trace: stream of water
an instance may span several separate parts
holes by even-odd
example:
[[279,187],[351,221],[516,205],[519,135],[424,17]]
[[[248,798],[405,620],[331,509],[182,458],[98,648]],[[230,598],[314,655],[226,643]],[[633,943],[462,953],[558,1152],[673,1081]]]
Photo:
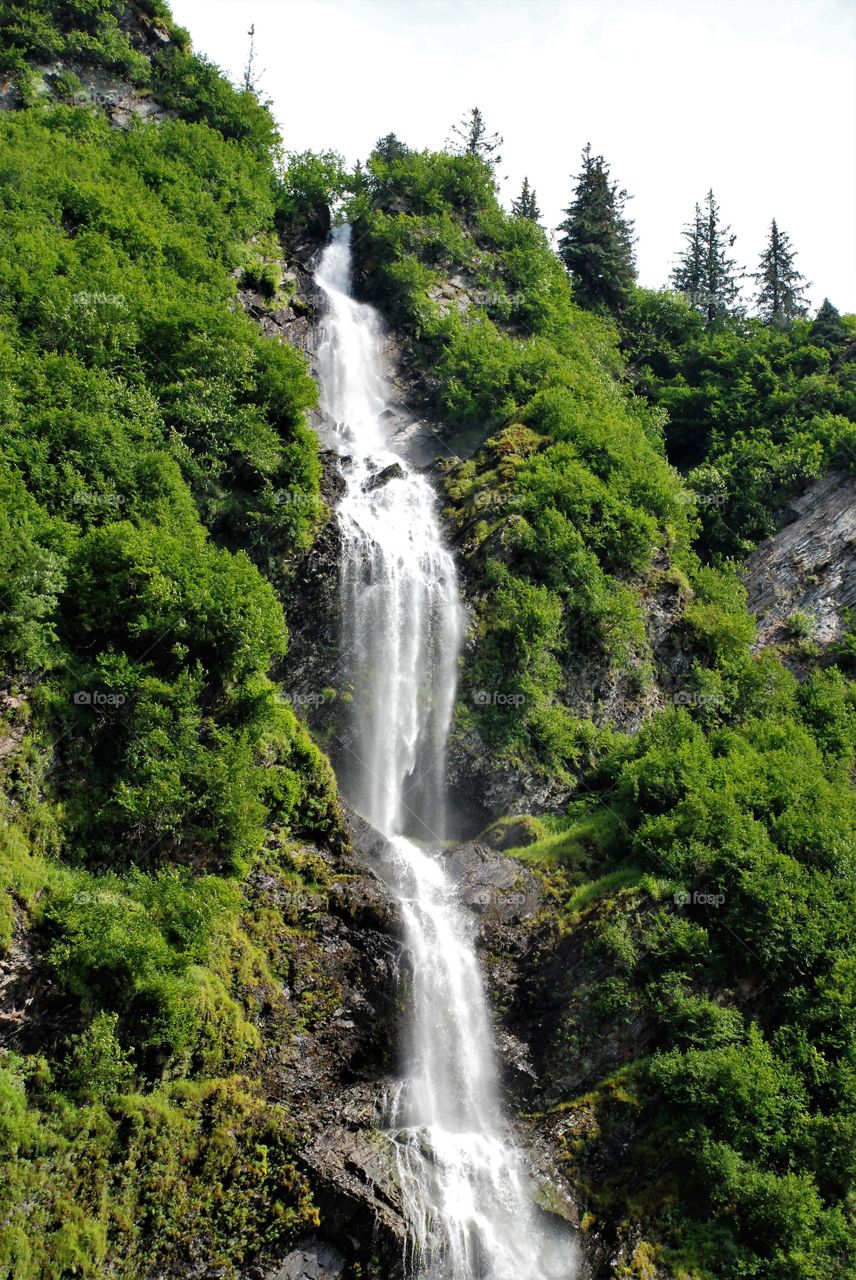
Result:
[[401,905],[413,972],[403,1078],[391,1103],[389,1121],[410,1233],[409,1274],[422,1280],[570,1280],[575,1269],[568,1240],[550,1232],[532,1201],[527,1176],[499,1104],[491,1025],[470,920],[458,905],[439,852],[430,850],[445,838],[444,749],[454,703],[463,618],[454,559],[444,543],[432,485],[397,453],[387,438],[389,390],[384,370],[382,330],[376,311],[352,297],[350,227],[340,227],[324,253],[315,277],[327,300],[318,355],[323,408],[331,421],[346,486],[337,510],[342,537],[342,628],[353,688],[354,756],[347,771],[349,800],[390,841],[382,872]]

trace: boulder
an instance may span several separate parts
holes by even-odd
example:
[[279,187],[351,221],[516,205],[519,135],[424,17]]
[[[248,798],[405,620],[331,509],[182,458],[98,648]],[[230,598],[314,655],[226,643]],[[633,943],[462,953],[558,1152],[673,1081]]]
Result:
[[383,487],[391,481],[405,476],[405,471],[401,463],[395,462],[384,468],[369,479],[364,486],[366,491],[371,492]]
[[343,1280],[346,1274],[347,1263],[341,1254],[330,1245],[319,1239],[310,1238],[299,1243],[298,1247],[288,1255],[276,1269],[265,1274],[264,1280]]

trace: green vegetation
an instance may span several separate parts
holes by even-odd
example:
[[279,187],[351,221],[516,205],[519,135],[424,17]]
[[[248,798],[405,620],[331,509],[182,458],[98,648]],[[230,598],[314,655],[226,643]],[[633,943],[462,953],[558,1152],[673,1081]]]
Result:
[[[206,123],[225,137],[240,141],[267,164],[278,136],[272,117],[250,89],[236,90],[212,63],[191,51],[188,33],[174,24],[165,0],[138,0],[131,9],[123,0],[27,0],[26,4],[7,0],[0,8],[0,70],[14,74],[21,106],[30,107],[38,99],[51,95],[70,104],[80,97],[80,78],[73,68],[98,68],[126,82],[144,96],[153,95],[161,106],[178,113],[185,120]],[[60,61],[72,63],[48,84],[40,83],[32,65]]]
[[713,191],[709,189],[703,207],[696,203],[693,220],[684,230],[685,245],[672,276],[673,285],[705,319],[710,327],[734,309],[739,291],[739,277],[736,260],[728,256],[736,238],[729,227],[722,225],[720,210]]
[[771,224],[769,241],[760,258],[758,272],[752,273],[757,285],[756,303],[761,317],[768,322],[785,325],[808,312],[805,302],[805,279],[795,266],[795,253],[787,236],[773,219]]
[[666,411],[665,438],[670,459],[688,471],[687,481],[702,528],[701,547],[714,556],[742,556],[777,529],[780,509],[789,497],[832,467],[852,471],[856,466],[856,365],[854,358],[856,317],[843,317],[827,302],[814,321],[798,317],[789,325],[731,316],[711,328],[682,299],[672,294],[638,290],[623,323],[623,345],[637,389],[653,407]]
[[[281,974],[310,963],[306,911],[288,903],[319,901],[318,861],[301,852],[301,840],[337,845],[342,838],[332,771],[272,679],[288,648],[280,595],[323,518],[315,440],[303,419],[316,394],[301,355],[264,339],[236,302],[239,280],[274,298],[281,285],[276,228],[289,199],[275,167],[273,121],[251,93],[239,93],[193,52],[160,3],[144,4],[129,25],[121,3],[3,5],[3,68],[16,74],[22,108],[0,118],[3,242],[0,251],[0,535],[1,732],[4,797],[0,811],[0,948],[8,959],[9,999],[25,1005],[26,956],[32,953],[43,977],[18,1044],[13,1004],[3,1008],[14,1049],[0,1051],[0,1273],[24,1280],[111,1274],[126,1279],[198,1264],[231,1276],[317,1221],[305,1177],[295,1167],[295,1121],[284,1104],[271,1104],[265,1074],[324,1001],[308,980],[303,1010],[285,1002]],[[81,87],[87,66],[123,77],[176,112],[173,119],[116,131]],[[67,71],[43,83],[28,72],[29,63],[63,57]],[[279,908],[259,902],[254,884],[283,885]],[[147,56],[154,29],[173,38]]]
[[656,717],[636,736],[621,741],[585,779],[567,817],[550,836],[521,850],[520,856],[544,869],[558,898],[557,925],[563,931],[582,921],[590,934],[588,971],[600,976],[573,1017],[582,1058],[604,1036],[631,1020],[649,1054],[628,1069],[624,1107],[610,1095],[601,1105],[601,1130],[567,1156],[573,1177],[584,1177],[588,1155],[619,1113],[625,1126],[633,1114],[631,1150],[611,1180],[590,1188],[594,1214],[613,1221],[631,1212],[647,1237],[667,1242],[672,1266],[706,1276],[814,1280],[848,1273],[856,1260],[851,1204],[856,1084],[853,1071],[856,892],[856,800],[849,779],[856,748],[856,694],[839,671],[818,672],[801,686],[767,660],[736,675],[728,722],[706,732],[681,709]]
[[[484,835],[535,867],[548,887],[544,970],[555,983],[562,956],[570,955],[568,987],[543,992],[546,1008],[561,1006],[551,1044],[542,1047],[554,1080],[607,1052],[619,1052],[620,1072],[556,1109],[576,1111],[565,1167],[601,1228],[644,1236],[633,1265],[712,1280],[821,1280],[856,1268],[853,1218],[854,1014],[856,807],[851,782],[856,732],[851,646],[840,644],[833,664],[800,684],[771,654],[749,655],[754,629],[734,560],[775,529],[777,507],[803,483],[853,459],[853,324],[827,303],[815,321],[788,314],[750,321],[734,313],[729,239],[712,198],[698,228],[711,239],[717,281],[695,300],[635,288],[618,307],[620,338],[600,303],[567,278],[535,224],[497,207],[489,169],[475,157],[415,154],[398,144],[375,150],[355,200],[363,287],[397,326],[426,408],[441,421],[454,456],[441,462],[446,494],[474,612],[474,638],[465,656],[457,732],[477,731],[490,756],[569,782],[573,796],[565,815],[500,819]],[[590,689],[619,690],[618,709],[640,705],[663,676],[642,622],[653,598],[667,599],[683,673],[674,707],[652,714],[633,735],[617,732]],[[794,617],[793,628],[805,635],[810,620]],[[683,482],[666,458],[690,470]]]
[[[405,153],[374,153],[355,203],[364,286],[400,327],[429,408],[442,420],[453,448],[474,456],[444,462],[446,489],[476,610],[476,640],[468,657],[458,729],[475,727],[491,751],[555,777],[570,779],[578,765],[603,746],[608,721],[591,690],[619,687],[624,705],[642,705],[656,681],[655,660],[644,624],[646,597],[669,583],[684,606],[686,636],[696,659],[687,687],[696,691],[732,647],[752,637],[732,568],[702,568],[691,545],[698,523],[694,500],[664,456],[664,415],[624,388],[617,331],[606,317],[575,306],[566,274],[537,225],[498,208],[489,168],[476,157]],[[465,294],[448,295],[442,283],[451,277],[465,282]],[[703,330],[700,318],[679,300],[675,305]]]
[[[246,1274],[319,1219],[297,1160],[297,1117],[269,1096],[295,1039],[339,1000],[312,976],[321,945],[312,928],[330,876],[313,846],[336,849],[344,840],[330,765],[279,695],[288,644],[282,601],[324,518],[316,445],[304,419],[316,396],[302,355],[262,337],[240,308],[239,287],[273,308],[291,296],[278,236],[302,243],[329,227],[329,204],[350,192],[361,286],[396,326],[424,411],[442,421],[452,451],[438,469],[474,615],[455,733],[481,742],[489,759],[532,772],[572,796],[565,813],[496,822],[489,835],[545,877],[556,955],[578,948],[552,1053],[591,1062],[604,1045],[626,1049],[621,1068],[556,1108],[582,1117],[564,1159],[594,1221],[644,1232],[633,1265],[713,1280],[821,1280],[856,1269],[854,1226],[854,713],[852,629],[801,684],[770,654],[755,656],[737,560],[775,529],[781,504],[811,478],[856,464],[854,322],[828,303],[807,319],[792,247],[774,222],[758,275],[760,318],[747,319],[737,306],[735,266],[712,192],[689,230],[675,294],[634,287],[631,228],[603,158],[586,152],[560,258],[551,251],[528,180],[510,214],[497,204],[494,171],[501,142],[473,109],[451,154],[414,153],[389,133],[356,175],[332,152],[294,156],[283,170],[273,118],[252,92],[252,62],[240,90],[194,52],[160,0],[42,0],[0,8],[0,70],[12,79],[18,109],[0,118],[0,578],[0,870],[0,950],[15,993],[35,965],[39,984],[22,1023],[6,1008],[0,1062],[0,1273],[21,1280],[179,1273]],[[93,68],[170,113],[114,129],[86,83]],[[797,609],[789,625],[811,667],[813,618]]]
[[581,306],[618,313],[627,305],[635,280],[635,267],[633,255],[633,224],[624,215],[623,210],[628,196],[609,176],[609,167],[602,156],[593,156],[588,143],[582,154],[582,171],[577,175],[574,197],[559,228],[563,234],[558,243],[558,252],[571,277],[575,301]]

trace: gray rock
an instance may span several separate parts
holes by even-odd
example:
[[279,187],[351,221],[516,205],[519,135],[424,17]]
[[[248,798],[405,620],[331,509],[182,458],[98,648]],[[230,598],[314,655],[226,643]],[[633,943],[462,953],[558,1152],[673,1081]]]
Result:
[[394,479],[403,478],[405,474],[403,466],[397,462],[389,465],[375,475],[371,477],[365,485],[366,491],[374,491],[384,486]]
[[279,1268],[267,1274],[264,1280],[342,1280],[346,1273],[347,1262],[336,1249],[322,1241],[310,1239],[300,1244],[283,1262]]
[[541,907],[541,892],[537,880],[523,864],[483,844],[469,843],[457,847],[444,855],[446,868],[464,905],[486,921],[503,924],[516,924],[534,917]]
[[792,634],[788,621],[796,612],[805,615],[811,628],[811,639],[823,648],[839,640],[844,630],[844,611],[856,607],[856,478],[836,471],[811,485],[789,508],[790,521],[776,535],[760,545],[747,560],[744,575],[749,607],[759,620],[755,649],[784,642]]

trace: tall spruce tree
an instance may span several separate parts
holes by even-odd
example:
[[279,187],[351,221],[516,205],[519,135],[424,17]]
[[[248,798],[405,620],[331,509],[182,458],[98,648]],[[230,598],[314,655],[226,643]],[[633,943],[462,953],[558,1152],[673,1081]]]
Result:
[[513,215],[522,218],[538,223],[541,213],[536,201],[536,193],[534,189],[530,189],[528,177],[524,177],[523,183],[520,194],[516,199],[512,200],[511,210]]
[[752,277],[758,284],[755,300],[760,316],[771,324],[785,325],[798,317],[806,314],[805,279],[795,266],[795,253],[786,234],[780,230],[774,218],[771,223],[769,239],[766,247],[760,258],[759,269]]
[[476,155],[496,168],[501,162],[500,148],[505,140],[497,133],[488,134],[481,110],[476,107],[462,117],[460,121],[451,127],[451,135],[446,144],[447,148],[456,154]]
[[675,289],[685,295],[692,305],[704,315],[709,325],[736,309],[741,273],[729,252],[737,239],[729,227],[722,225],[719,206],[711,189],[705,198],[703,207],[696,203],[693,220],[684,230],[685,247],[672,274],[672,282]]
[[588,143],[582,154],[582,171],[576,175],[574,197],[559,228],[562,233],[557,249],[572,279],[575,298],[579,305],[590,309],[604,307],[613,312],[620,312],[627,305],[636,277],[633,248],[633,223],[624,216],[624,206],[629,196],[609,175],[609,167],[600,155],[593,155]]

